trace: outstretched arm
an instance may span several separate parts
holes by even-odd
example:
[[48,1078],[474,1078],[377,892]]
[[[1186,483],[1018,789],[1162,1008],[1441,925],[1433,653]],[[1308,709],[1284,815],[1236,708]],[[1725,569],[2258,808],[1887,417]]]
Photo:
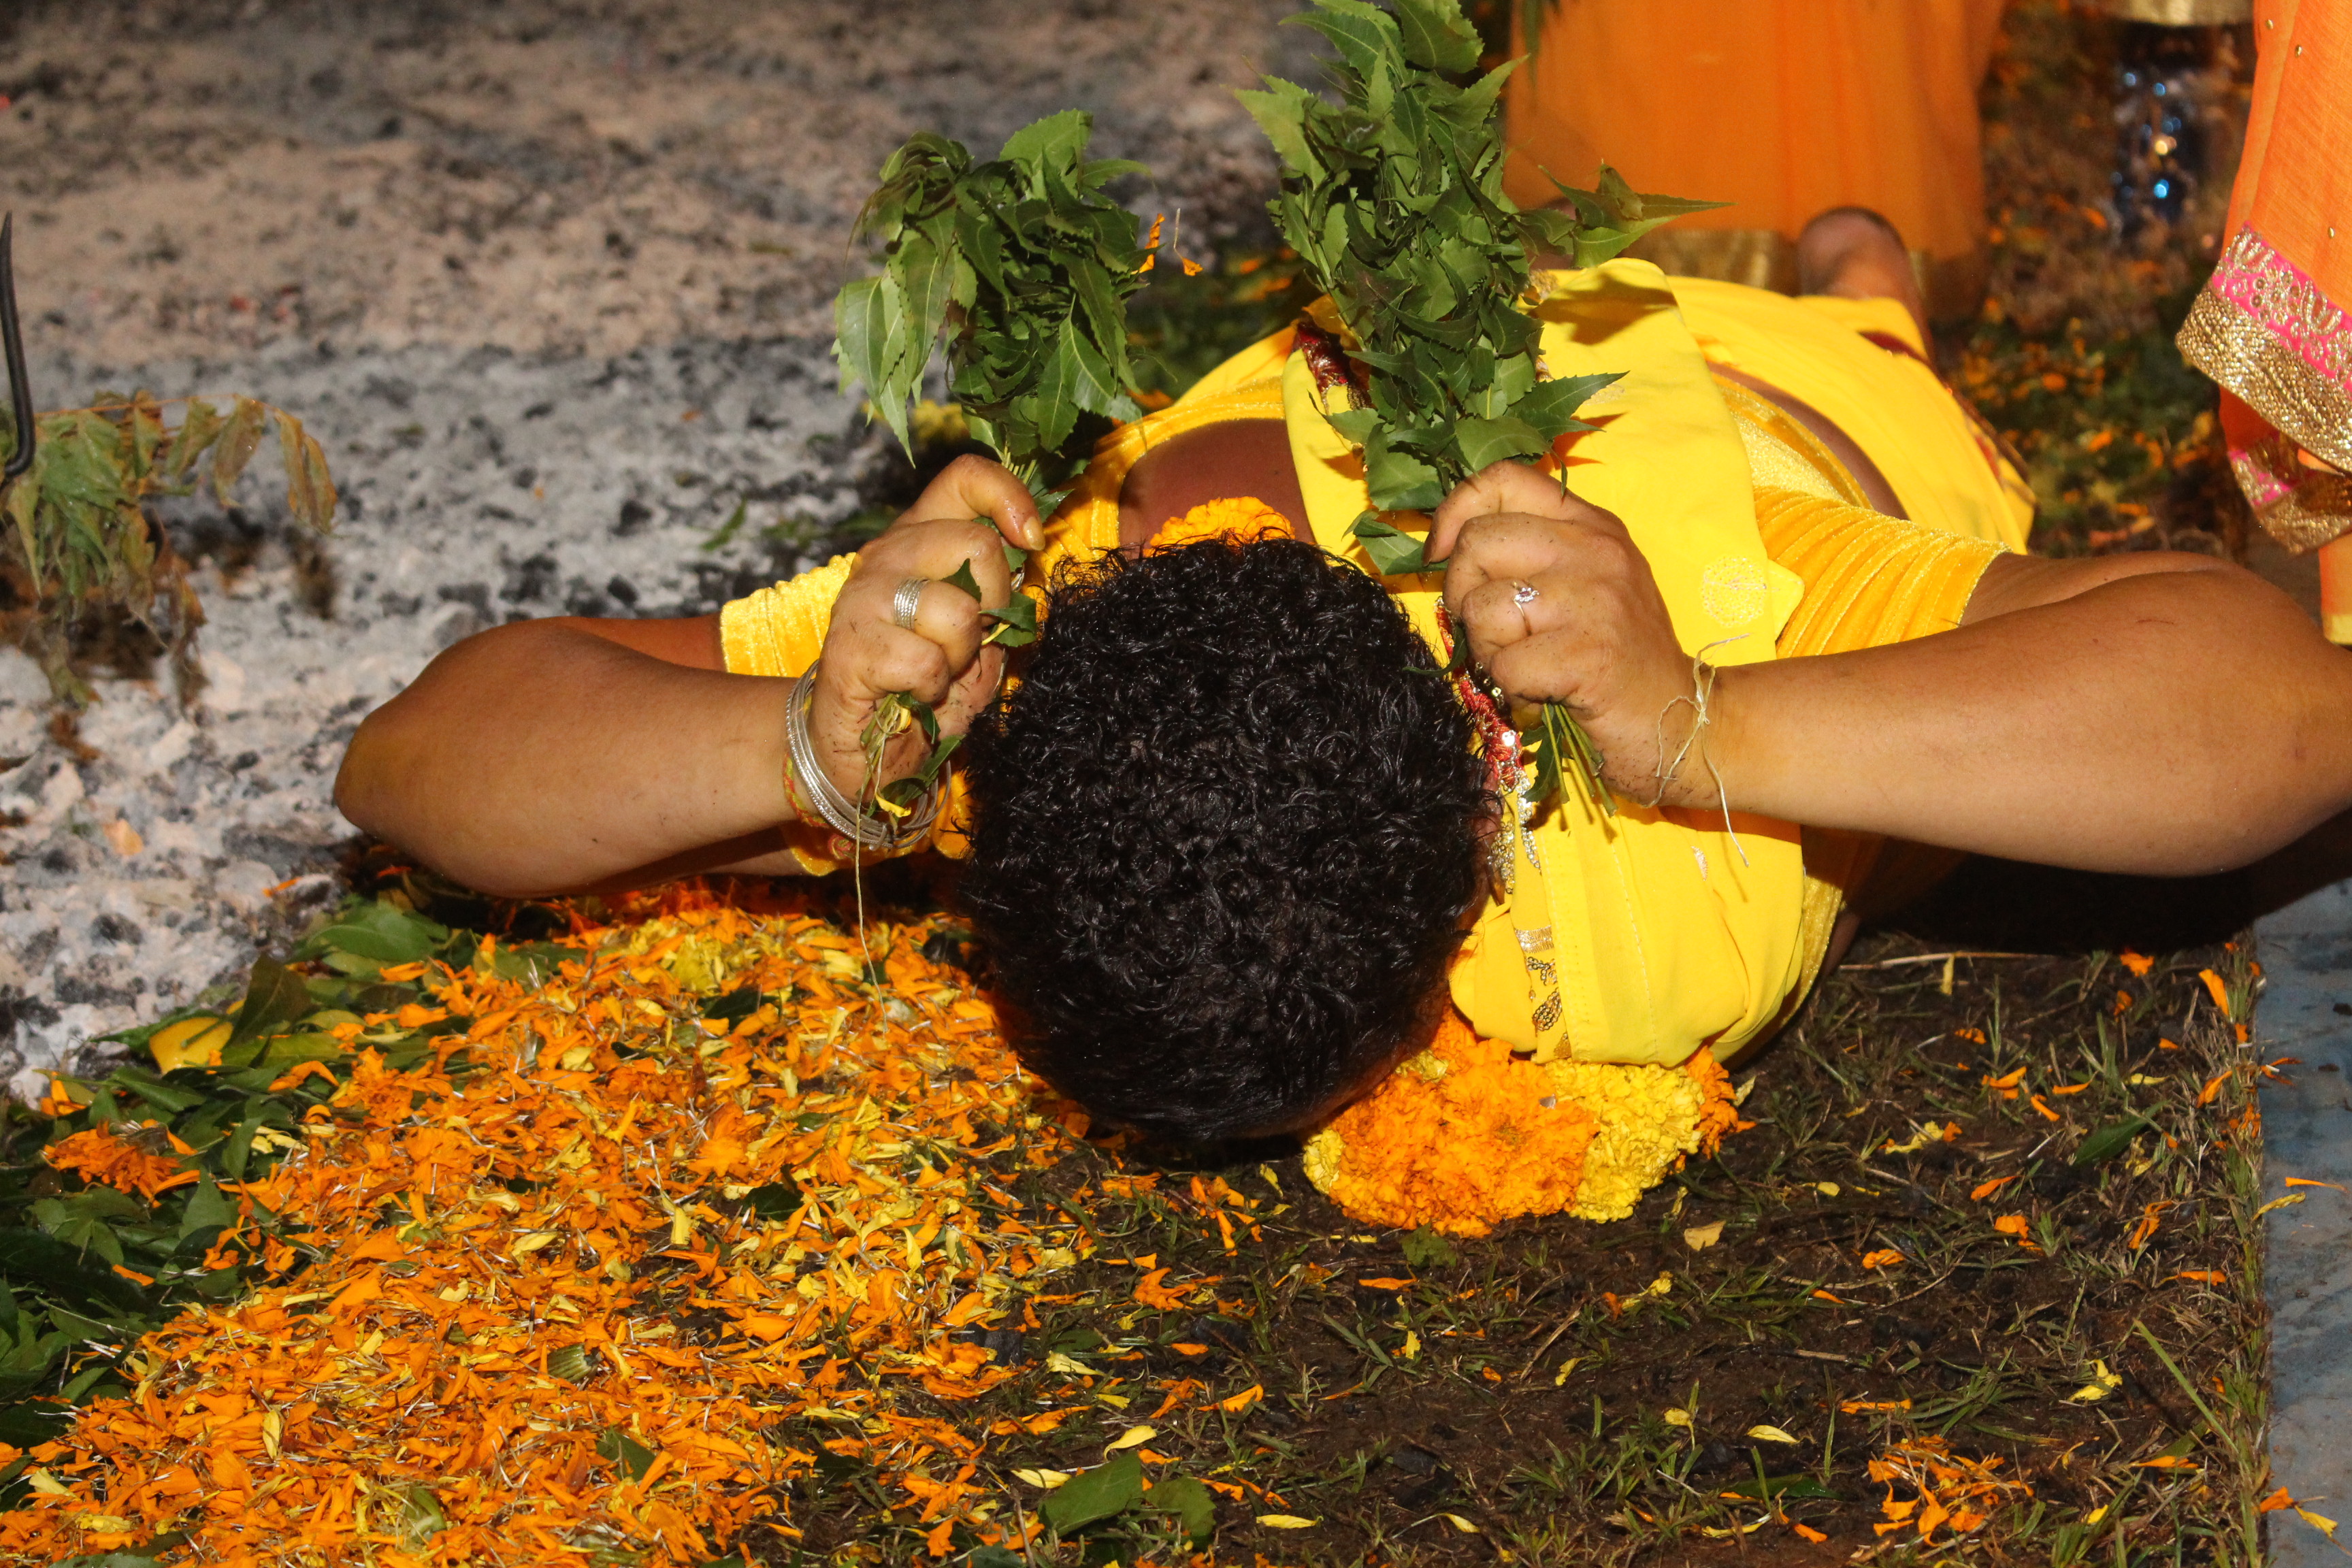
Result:
[[[784,718],[793,681],[724,673],[713,621],[597,622],[567,619],[519,623],[471,637],[441,654],[404,692],[369,716],[353,739],[337,782],[337,804],[354,824],[406,849],[428,866],[486,892],[520,895],[645,883],[712,868],[793,871],[777,830],[793,818],[785,786]],[[952,466],[889,531],[864,551],[835,606],[811,713],[811,734],[835,785],[855,795],[869,783],[858,735],[882,695],[905,690],[934,705],[945,730],[959,733],[992,695],[1003,667],[1001,649],[982,647],[979,605],[957,589],[935,582],[921,596],[914,632],[893,625],[891,599],[907,577],[947,578],[967,560],[988,604],[1000,605],[1012,593],[1000,540],[1040,545],[1042,529],[1027,490],[1001,468],[974,460]],[[884,781],[913,772],[928,745],[911,730],[884,756]]]
[[[2327,645],[2286,597],[2240,569],[2200,556],[2143,555],[2073,563],[2004,557],[1990,569],[1960,628],[1876,649],[1725,668],[1714,690],[1704,743],[1734,808],[1817,826],[1882,833],[1982,853],[2090,869],[2156,875],[2196,874],[2241,865],[2285,844],[2352,803],[2352,659]],[[1566,701],[1604,752],[1612,785],[1643,800],[1655,790],[1661,713],[1694,692],[1690,658],[1678,647],[1649,569],[1619,521],[1526,468],[1476,476],[1442,508],[1431,549],[1449,554],[1447,601],[1469,629],[1473,653],[1515,701]],[[1716,780],[1694,755],[1667,785],[1666,805],[1716,805]],[[1691,709],[1670,713],[1666,743],[1679,746]],[[1517,581],[1538,588],[1532,604],[1515,603]]]

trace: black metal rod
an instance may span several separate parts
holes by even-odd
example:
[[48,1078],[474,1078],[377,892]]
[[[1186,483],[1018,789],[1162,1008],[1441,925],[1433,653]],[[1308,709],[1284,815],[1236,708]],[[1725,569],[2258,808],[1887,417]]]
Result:
[[15,430],[15,447],[4,468],[0,467],[0,489],[22,476],[33,464],[37,437],[36,412],[28,384],[21,327],[13,274],[13,213],[0,217],[0,359],[4,357],[10,385],[10,401]]

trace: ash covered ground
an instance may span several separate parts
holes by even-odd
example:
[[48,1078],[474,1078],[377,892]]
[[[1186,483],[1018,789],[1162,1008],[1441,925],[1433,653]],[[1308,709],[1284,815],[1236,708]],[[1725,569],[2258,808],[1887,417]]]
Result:
[[131,666],[103,680],[77,732],[54,727],[45,681],[23,655],[0,647],[0,1082],[26,1096],[100,1035],[193,1000],[340,896],[339,860],[353,837],[329,796],[342,746],[362,718],[458,637],[520,616],[696,614],[816,556],[892,459],[838,389],[829,356],[829,298],[852,268],[851,226],[884,156],[912,132],[937,129],[989,153],[1012,129],[1068,106],[1096,112],[1097,154],[1141,159],[1158,176],[1132,195],[1139,212],[1183,212],[1182,247],[1196,257],[1261,232],[1273,162],[1231,91],[1263,70],[1312,79],[1311,36],[1275,26],[1289,0],[979,0],[862,5],[837,0],[491,0],[393,5],[23,0],[0,12],[0,206],[16,213],[18,276],[41,406],[78,407],[103,390],[254,395],[300,415],[324,443],[345,500],[337,533],[315,543],[292,529],[267,449],[228,511],[189,503],[171,517],[205,608],[200,694],[184,708],[160,672]]

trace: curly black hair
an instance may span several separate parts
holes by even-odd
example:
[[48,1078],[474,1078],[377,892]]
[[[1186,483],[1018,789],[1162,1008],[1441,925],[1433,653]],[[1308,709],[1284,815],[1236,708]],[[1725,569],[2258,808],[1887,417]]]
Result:
[[1466,717],[1433,666],[1439,662],[1376,581],[1307,542],[1213,540],[1066,570],[1054,584],[1044,632],[1017,686],[977,721],[962,752],[976,810],[961,897],[1016,1020],[1016,1046],[1034,1070],[1100,1117],[1192,1143],[1297,1129],[1394,1061],[1424,1028],[1480,882],[1477,835],[1492,805]]

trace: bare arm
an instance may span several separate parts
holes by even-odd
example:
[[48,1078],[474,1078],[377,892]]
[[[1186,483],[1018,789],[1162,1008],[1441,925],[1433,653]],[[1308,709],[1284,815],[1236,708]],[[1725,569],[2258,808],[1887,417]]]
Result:
[[[641,884],[708,868],[788,870],[778,829],[793,819],[785,787],[784,716],[793,681],[724,673],[714,622],[705,619],[645,622],[539,621],[496,628],[446,649],[409,688],[368,718],[353,739],[337,782],[337,804],[355,825],[404,847],[429,866],[484,891],[515,895]],[[834,784],[851,793],[868,784],[858,733],[884,693],[908,690],[936,707],[944,729],[959,733],[993,692],[1003,667],[1001,649],[982,647],[978,605],[959,590],[936,582],[923,593],[914,632],[893,625],[889,600],[905,577],[944,578],[968,560],[989,604],[1001,604],[1011,591],[999,533],[1033,547],[1043,536],[1026,489],[993,464],[952,467],[891,531],[864,552],[835,607],[811,712],[811,732]],[[885,780],[912,771],[928,747],[911,730],[885,755]]]
[[[2191,556],[2135,556],[2071,563],[2015,559],[1995,564],[1960,629],[1887,647],[1722,670],[1705,741],[1735,808],[1822,826],[1851,828],[2055,865],[2142,874],[2194,874],[2244,863],[2284,844],[2352,802],[2352,661],[2327,645],[2285,597],[2237,568]],[[1452,545],[1446,595],[1470,628],[1473,651],[1516,701],[1565,700],[1607,754],[1612,784],[1643,800],[1657,787],[1659,715],[1693,683],[1647,566],[1615,517],[1568,498],[1552,482],[1494,470],[1477,477],[1442,509],[1432,548]],[[1694,758],[1667,786],[1667,805],[1716,805],[1715,782]],[[1515,581],[1538,589],[1531,605],[1514,603]]]
[[2328,645],[2285,595],[2241,569],[2212,562],[2188,571],[2143,556],[2147,567],[2045,602],[1975,620],[1954,632],[1888,647],[1727,670],[1719,690],[1720,734],[1709,741],[1741,806],[1823,826],[1863,829],[2045,864],[2151,875],[2192,875],[2236,867],[2284,846],[2352,802],[2352,660]]
[[353,740],[337,783],[337,803],[354,824],[415,854],[428,865],[485,891],[519,895],[601,885],[708,846],[780,850],[775,829],[791,817],[783,789],[785,698],[793,684],[670,663],[572,623],[541,620],[503,626],[467,639],[443,653],[397,698],[370,716]]

